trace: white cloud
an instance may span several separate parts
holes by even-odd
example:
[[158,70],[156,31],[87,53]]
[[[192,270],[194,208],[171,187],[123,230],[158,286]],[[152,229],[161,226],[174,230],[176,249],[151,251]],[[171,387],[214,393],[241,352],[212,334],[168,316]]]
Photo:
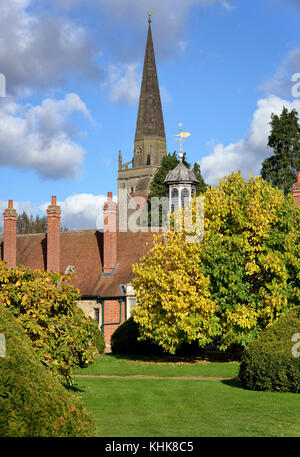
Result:
[[[107,97],[109,102],[131,105],[137,104],[139,100],[142,75],[142,67],[139,63],[120,64],[118,65],[110,65],[108,68],[108,82],[101,84],[107,91],[108,95]],[[160,88],[160,92],[162,103],[166,104],[171,102],[172,98],[163,84]]]
[[[98,80],[103,76],[101,71],[93,62],[95,50],[85,28],[79,25],[68,18],[60,19],[59,16],[53,17],[48,13],[44,12],[38,14],[33,8],[34,4],[33,0],[12,0],[0,2],[0,72],[6,76],[8,95],[23,94],[30,94],[33,90],[41,88],[48,89],[64,84],[67,72],[74,71],[88,79]],[[40,10],[42,5],[40,1],[39,6]]]
[[[183,29],[192,7],[219,4],[227,10],[231,9],[228,0],[165,0],[84,0],[50,0],[46,1],[22,0],[0,1],[0,71],[6,75],[9,95],[39,88],[50,88],[60,86],[65,82],[66,74],[71,71],[75,71],[89,80],[103,80],[103,71],[94,62],[94,58],[99,52],[99,41],[94,43],[86,27],[71,18],[71,15],[53,13],[53,7],[62,8],[63,12],[87,5],[100,13],[101,27],[99,31],[102,43],[118,56],[126,54],[137,57],[136,50],[140,51],[144,47],[145,21],[149,11],[154,11],[157,48],[161,55],[169,55],[176,47],[182,49],[182,42]],[[126,40],[122,40],[120,26],[126,30]],[[133,60],[126,58],[122,62]],[[116,28],[118,33],[116,38]]]
[[[99,229],[103,228],[103,206],[107,199],[107,195],[97,195],[82,193],[84,194],[75,194],[68,197],[63,201],[58,201],[57,203],[61,208],[61,218],[62,226],[66,226],[70,230]],[[50,201],[39,206],[41,211],[45,212],[50,202]],[[116,201],[116,195],[113,199]]]
[[[153,22],[155,47],[160,59],[185,50],[184,29],[191,10],[194,6],[205,7],[218,4],[226,10],[231,10],[229,0],[172,0],[79,0],[49,0],[45,1],[23,0],[0,1],[0,72],[6,76],[8,96],[28,96],[38,89],[48,90],[63,86],[69,73],[75,72],[83,77],[85,81],[103,82],[105,78],[104,70],[94,63],[102,48],[110,51],[109,59],[114,58],[117,62],[121,62],[121,68],[111,68],[107,76],[108,100],[132,103],[137,98],[138,80],[136,64],[132,63],[140,60],[144,50],[147,13],[154,10]],[[77,8],[88,6],[94,14],[98,14],[101,26],[93,38],[91,32],[80,21]],[[115,76],[110,71],[122,72],[113,85],[111,79]],[[68,11],[74,10],[75,22]],[[61,8],[59,15],[55,10],[56,7]]]
[[130,104],[131,105],[136,104],[139,98],[141,79],[141,75],[140,71],[139,64],[135,63],[130,63],[128,64],[110,65],[108,69],[108,82],[104,84],[108,92],[108,98],[109,102]]
[[234,8],[234,6],[227,1],[225,0],[223,0],[221,3],[224,8],[228,11],[232,11]]
[[[57,201],[57,203],[61,208],[61,223],[62,227],[66,227],[70,230],[101,229],[103,228],[103,205],[107,200],[107,196],[103,195],[83,194],[75,194],[68,197],[63,201]],[[19,202],[17,201],[12,204],[20,215],[24,210],[30,217],[31,213],[34,217],[38,214],[42,216],[46,215],[46,211],[50,201],[44,203],[39,206],[34,206],[29,202]],[[0,228],[3,227],[3,210],[8,207],[8,202],[0,201]],[[112,198],[116,201],[117,197],[116,196]]]
[[[145,35],[147,15],[149,11],[155,11],[153,21],[155,48],[160,60],[185,50],[187,44],[184,38],[184,29],[193,6],[208,7],[214,5],[219,5],[226,10],[232,10],[228,0],[165,0],[71,0],[12,0],[0,2],[0,72],[6,76],[8,96],[29,96],[38,89],[49,90],[65,85],[68,74],[76,72],[86,81],[103,82],[107,76],[108,100],[132,104],[137,97],[139,75],[136,75],[137,67],[133,62],[140,61],[145,45]],[[91,33],[84,24],[80,25],[79,8],[87,5],[94,14],[99,14],[100,29]],[[109,59],[114,58],[121,66],[111,67],[106,77],[103,70],[95,63],[95,59],[104,49],[110,51]],[[115,76],[111,72],[122,72],[115,81],[110,80]],[[69,14],[73,9],[76,20]],[[166,95],[166,102],[171,98]],[[60,8],[59,15],[56,8]]]
[[[158,62],[175,54],[184,52],[187,46],[187,42],[184,37],[184,29],[191,11],[192,7],[209,7],[215,5],[219,5],[227,11],[232,9],[229,1],[225,0],[142,0],[91,0],[91,4],[98,5],[102,27],[101,32],[106,41],[105,43],[111,54],[116,60],[118,64],[108,65],[106,82],[101,85],[107,90],[107,97],[110,102],[133,105],[138,102],[142,72],[141,64],[144,54],[146,39],[148,13],[153,10],[152,27],[155,52]],[[172,98],[164,84],[160,88],[162,103],[167,104],[171,102]],[[119,34],[114,34],[117,29]]]
[[274,75],[265,83],[260,87],[263,90],[268,94],[272,93],[284,97],[292,97],[292,88],[295,83],[291,80],[294,73],[299,73],[300,69],[300,46],[291,51],[283,62],[281,66],[277,69]]
[[[188,19],[190,12],[193,7],[209,7],[215,5],[219,5],[223,8],[228,11],[232,10],[231,3],[227,0],[148,0],[93,0],[92,4],[98,5],[101,14],[109,19],[103,25],[103,27],[111,30],[106,30],[106,35],[110,36],[108,45],[113,54],[117,55],[119,59],[123,56],[127,61],[136,59],[137,55],[144,46],[145,38],[145,23],[150,11],[155,12],[152,18],[153,24],[155,47],[160,58],[168,57],[173,53],[177,53],[180,49],[182,52],[183,35],[183,31]],[[127,24],[126,33],[126,39],[115,40],[111,35],[111,31],[118,27],[122,28]]]
[[[29,201],[21,202],[17,202],[13,201],[13,206],[16,210],[18,214],[21,214],[24,210],[29,216],[34,213],[34,215],[38,213],[39,209],[38,207],[34,207]],[[0,201],[0,211],[1,217],[3,212],[8,206],[8,201],[4,202],[5,201]],[[0,225],[2,225],[1,222],[0,220]]]
[[249,178],[250,173],[256,176],[260,174],[262,161],[267,157],[272,156],[272,150],[267,147],[269,133],[271,128],[270,123],[272,113],[280,115],[284,106],[290,111],[295,108],[300,115],[300,101],[296,100],[292,102],[285,100],[273,95],[267,98],[258,100],[257,108],[254,114],[249,132],[245,138],[235,143],[225,146],[222,144],[215,145],[212,153],[206,156],[199,161],[204,178],[207,183],[211,185],[216,185],[219,178],[229,174],[233,171],[236,172],[240,171],[245,178]]
[[11,101],[2,99],[2,110],[0,110],[0,166],[12,166],[18,168],[31,169],[35,171],[41,176],[52,179],[56,179],[68,177],[75,178],[79,176],[79,168],[83,160],[84,149],[73,140],[79,133],[68,117],[75,111],[79,112],[91,121],[91,117],[84,103],[77,94],[67,94],[62,100],[46,99],[41,104],[33,107],[29,105],[25,106]]
[[[13,206],[16,210],[18,214],[22,214],[24,210],[29,217],[32,215],[35,216],[38,214],[43,217],[43,211],[41,211],[39,207],[36,207],[32,205],[29,201],[22,202],[14,201]],[[3,219],[3,212],[8,206],[8,201],[0,201],[0,235],[3,231],[4,224]]]
[[185,52],[186,49],[188,45],[188,42],[185,40],[181,40],[178,42],[178,46],[181,52]]
[[172,97],[169,92],[167,88],[163,85],[160,85],[160,95],[162,104],[166,105],[172,102]]
[[66,225],[69,230],[80,229],[98,229],[103,228],[103,205],[108,196],[88,194],[77,194],[69,197],[63,202],[57,203],[61,206],[62,214],[62,225]]

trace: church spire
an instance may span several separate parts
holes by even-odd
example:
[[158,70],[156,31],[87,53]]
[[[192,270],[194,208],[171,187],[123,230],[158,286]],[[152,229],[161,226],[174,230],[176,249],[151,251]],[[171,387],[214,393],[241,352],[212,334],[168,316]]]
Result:
[[[124,164],[122,162],[122,157],[119,153],[118,189],[126,189],[129,194],[149,196],[151,183],[160,165],[163,158],[167,153],[165,132],[156,66],[153,43],[151,25],[151,17],[153,13],[150,13],[148,20],[148,32],[145,55],[142,81],[135,135],[133,160]],[[132,167],[128,166],[132,163]]]
[[162,158],[166,153],[166,141],[163,117],[160,94],[156,66],[151,26],[151,14],[149,14],[148,24],[149,24],[143,71],[138,113],[135,136],[134,167],[152,165],[159,166]]

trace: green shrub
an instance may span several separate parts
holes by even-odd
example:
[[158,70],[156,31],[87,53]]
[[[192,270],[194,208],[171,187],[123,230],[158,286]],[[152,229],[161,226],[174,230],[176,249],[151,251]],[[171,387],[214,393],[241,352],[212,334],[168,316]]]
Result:
[[233,345],[224,351],[225,350],[220,350],[220,343],[218,338],[211,343],[201,348],[197,340],[190,343],[182,343],[180,347],[176,350],[175,355],[178,356],[185,356],[198,357],[203,359],[219,361],[239,361],[241,357],[241,353],[243,349],[240,345]]
[[[161,347],[153,343],[149,340],[143,341],[138,341],[139,333],[139,325],[130,317],[116,329],[111,338],[111,349],[113,354],[144,355],[158,355],[167,354]],[[221,359],[224,360],[239,360],[241,348],[240,347],[225,351],[220,351],[215,344],[208,345],[203,348],[200,347],[198,341],[194,341],[190,343],[184,342],[176,349],[175,356],[186,356]]]
[[260,337],[249,344],[242,353],[239,376],[244,387],[254,390],[262,390],[300,393],[300,359],[292,355],[292,348],[296,343],[292,341],[292,336],[300,333],[300,306],[297,306],[279,319],[273,326],[266,329],[260,336]]
[[[143,341],[138,341],[139,333],[139,325],[130,317],[116,329],[111,338],[111,349],[113,354],[144,355],[158,355],[167,354],[162,348],[149,340]],[[204,357],[211,356],[212,353],[219,353],[225,359],[229,359],[233,358],[236,359],[236,357],[230,357],[226,352],[222,351],[222,353],[215,347],[211,345],[201,348],[197,340],[190,343],[184,342],[177,349],[175,353],[176,356],[195,356]]]
[[139,327],[137,323],[136,324],[131,316],[113,332],[111,339],[111,347],[112,353],[117,354],[132,354],[155,355],[162,354],[163,352],[161,348],[154,344],[149,341],[138,341],[139,333]]
[[83,311],[78,305],[80,291],[68,283],[73,276],[64,274],[19,267],[10,269],[4,262],[0,261],[0,303],[11,310],[18,323],[23,329],[31,340],[32,346],[41,361],[53,375],[59,378],[62,382],[73,383],[72,374],[72,368],[86,366],[93,362],[98,353],[93,336],[98,330],[98,326],[95,320],[85,316]]
[[94,331],[94,333],[92,337],[93,339],[93,341],[97,349],[99,354],[103,354],[105,349],[105,339],[104,335],[101,330],[98,329],[100,328],[95,328]]
[[39,360],[31,345],[31,341],[19,325],[11,312],[0,304],[0,333],[5,334],[6,344],[6,357],[0,357],[0,436],[11,437],[78,437],[97,436],[93,416],[85,408],[78,397],[73,393],[67,390],[56,378],[52,377]]
[[176,230],[183,221],[173,215],[170,222],[170,229],[162,236],[155,236],[153,246],[133,269],[134,277],[132,283],[138,304],[133,311],[134,320],[139,323],[141,335],[152,340],[173,354],[181,342],[198,340],[202,346],[212,343],[215,337],[219,337],[221,350],[230,349],[233,345],[245,347],[289,309],[300,305],[300,229],[300,208],[295,206],[291,195],[285,196],[281,190],[274,188],[260,178],[251,176],[247,181],[239,174],[232,173],[220,180],[218,187],[210,186],[205,192],[204,230],[202,243],[188,243],[189,225],[197,220],[194,235],[202,230],[195,200],[188,206],[194,219],[182,225],[182,230]]

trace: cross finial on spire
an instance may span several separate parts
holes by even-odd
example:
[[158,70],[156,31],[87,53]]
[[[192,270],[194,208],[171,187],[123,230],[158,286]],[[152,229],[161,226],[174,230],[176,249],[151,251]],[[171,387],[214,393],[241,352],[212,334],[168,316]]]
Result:
[[152,23],[151,16],[155,13],[152,12],[148,13],[148,22],[150,25],[151,21]]

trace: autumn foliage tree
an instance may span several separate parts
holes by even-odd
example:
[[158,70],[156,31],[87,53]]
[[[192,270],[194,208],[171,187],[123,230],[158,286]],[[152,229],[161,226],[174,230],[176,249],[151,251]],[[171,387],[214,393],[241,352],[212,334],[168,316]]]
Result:
[[93,362],[98,352],[96,345],[99,330],[96,322],[92,318],[87,318],[79,307],[77,302],[80,297],[79,290],[68,283],[72,276],[59,273],[48,272],[33,270],[24,267],[8,269],[4,262],[0,262],[0,303],[11,310],[19,323],[31,340],[33,348],[41,361],[48,369],[52,375],[57,377],[62,381],[72,385],[72,368],[80,366],[86,366]]
[[[215,339],[224,350],[235,344],[244,346],[291,307],[299,304],[300,256],[300,210],[293,205],[293,199],[260,178],[251,177],[247,182],[238,174],[233,173],[219,182],[219,188],[209,187],[204,196],[204,237],[200,243],[188,243],[185,230],[175,232],[174,225],[161,237],[157,237],[153,247],[140,263],[135,265],[133,270],[136,276],[133,281],[139,305],[135,308],[133,318],[139,325],[142,339],[149,338],[169,352],[174,352],[181,343],[196,341],[202,346]],[[194,201],[192,205],[194,212],[196,206]]]
[[300,224],[300,210],[295,207],[291,195],[286,196],[278,189],[260,178],[251,178],[246,182],[240,175],[232,174],[220,181],[218,189],[210,188],[205,195],[205,230],[203,243],[199,246],[201,259],[199,267],[210,279],[209,291],[218,305],[218,316],[222,325],[221,345],[224,350],[233,344],[245,345],[252,340],[265,328],[269,326],[291,307],[299,304],[300,238],[299,228]]
[[215,315],[216,311],[216,303],[211,299],[208,287],[209,280],[199,269],[199,252],[194,244],[184,243],[184,233],[169,231],[167,240],[157,235],[154,246],[140,264],[134,265],[133,270],[136,275],[133,283],[139,305],[135,308],[133,318],[138,323],[143,339],[149,339],[161,346],[166,351],[173,353],[182,342],[190,342],[197,340],[203,345],[211,341],[218,333],[218,323]]

